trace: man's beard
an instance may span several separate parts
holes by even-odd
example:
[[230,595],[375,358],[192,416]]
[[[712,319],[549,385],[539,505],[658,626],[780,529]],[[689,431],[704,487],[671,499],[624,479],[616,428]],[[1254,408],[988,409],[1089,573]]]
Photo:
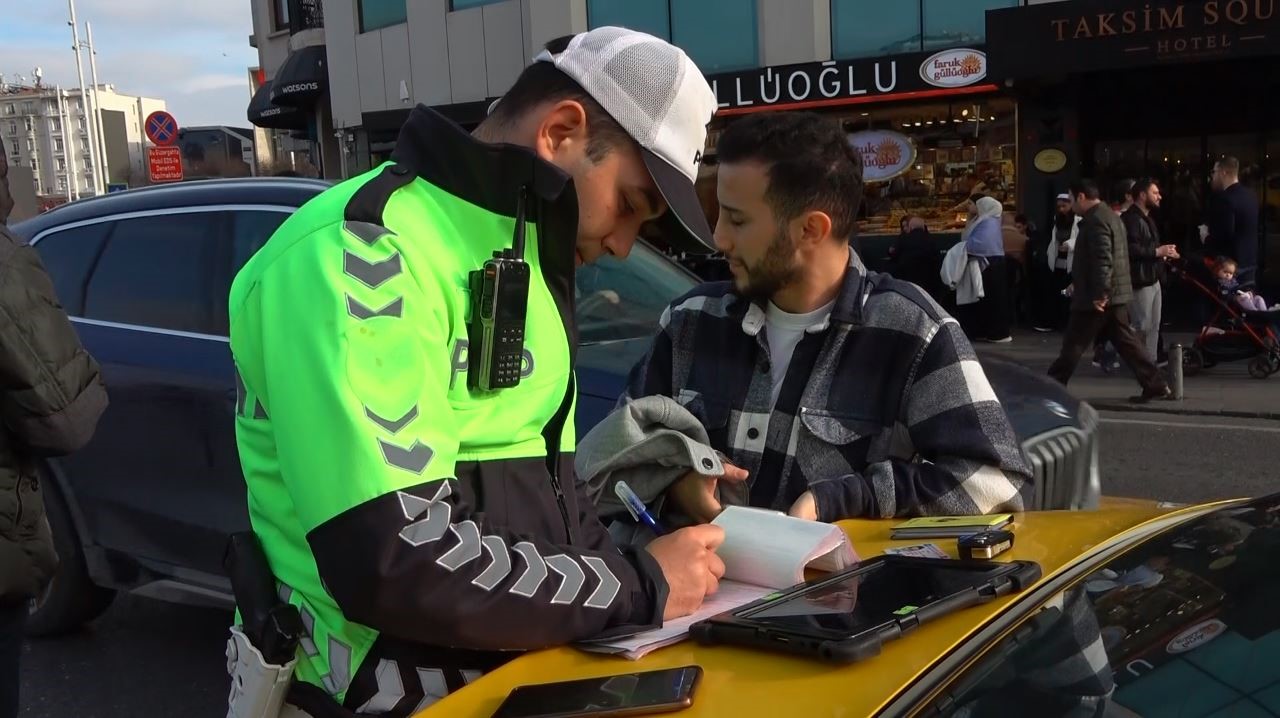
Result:
[[1074,221],[1073,213],[1069,211],[1065,213],[1061,212],[1057,212],[1055,219],[1055,224],[1058,229],[1069,229],[1072,225]]
[[797,281],[800,276],[800,268],[795,259],[794,244],[783,230],[779,229],[778,233],[768,247],[764,256],[755,266],[738,265],[743,268],[745,276],[735,279],[735,286],[741,295],[752,301],[762,301],[769,300],[780,291]]

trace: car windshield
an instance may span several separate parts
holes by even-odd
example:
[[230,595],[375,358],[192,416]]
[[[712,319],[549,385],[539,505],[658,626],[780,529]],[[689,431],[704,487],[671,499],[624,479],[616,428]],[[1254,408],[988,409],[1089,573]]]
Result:
[[589,345],[652,336],[657,329],[659,317],[671,302],[694,287],[699,280],[674,262],[642,242],[637,242],[627,259],[622,260],[606,255],[593,264],[578,268],[576,275],[577,318],[581,344]]
[[933,714],[964,716],[1006,716],[1014,705],[1022,716],[1178,716],[1182,718],[1280,716],[1280,499],[1279,495],[1216,511],[1162,533],[1086,576],[986,653],[933,708]]

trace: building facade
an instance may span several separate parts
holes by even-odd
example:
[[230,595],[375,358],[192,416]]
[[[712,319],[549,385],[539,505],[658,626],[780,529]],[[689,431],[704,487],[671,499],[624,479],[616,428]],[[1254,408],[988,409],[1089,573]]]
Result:
[[325,27],[325,5],[319,0],[251,0],[253,31],[249,43],[259,51],[259,66],[249,69],[250,98],[247,108],[247,119],[254,127],[255,164],[261,174],[295,173],[307,176],[338,178],[349,176],[338,150],[338,139],[333,118],[327,55],[327,39],[332,32]]
[[[1271,158],[1280,145],[1267,101],[1280,77],[1276,0],[684,0],[324,0],[319,16],[306,7],[317,0],[255,0],[255,37],[267,78],[288,69],[287,83],[318,97],[314,105],[282,103],[269,110],[309,132],[328,176],[346,177],[385,161],[409,108],[421,102],[468,127],[476,125],[547,39],[608,24],[637,28],[668,39],[686,50],[711,81],[721,105],[709,136],[710,151],[722,127],[747,113],[807,108],[841,120],[864,159],[868,182],[859,232],[864,238],[894,236],[906,215],[924,216],[934,234],[959,233],[965,198],[982,191],[1045,227],[1055,198],[1076,175],[1093,175],[1105,185],[1127,176],[1149,174],[1165,181],[1167,201],[1161,217],[1170,238],[1181,242],[1201,223],[1212,159],[1230,152],[1245,165],[1244,182],[1258,191],[1263,207],[1262,251],[1270,279],[1280,285],[1280,169]],[[288,62],[309,46],[326,57],[323,78],[306,75],[314,63]]]
[[[1014,104],[985,78],[984,11],[1019,4],[1020,0],[727,0],[323,0],[321,31],[313,34],[326,56],[327,76],[317,82],[324,100],[313,110],[294,111],[296,104],[272,108],[269,124],[288,114],[296,127],[309,120],[323,150],[332,134],[339,161],[338,175],[327,162],[325,176],[348,176],[385,160],[409,108],[419,103],[434,107],[465,126],[475,125],[547,40],[602,25],[621,25],[650,32],[683,47],[714,84],[721,106],[713,131],[736,116],[767,109],[808,108],[837,115],[867,148],[868,163],[881,165],[869,196],[868,232],[891,227],[908,211],[926,214],[939,230],[955,224],[957,203],[980,183],[1016,204],[1016,141]],[[305,46],[299,41],[298,16],[301,0],[254,0],[255,38],[266,77],[271,82]],[[255,103],[271,93],[259,88]],[[296,72],[283,81],[297,85]]]
[[[79,90],[62,90],[46,86],[0,85],[0,140],[10,165],[30,167],[34,175],[37,195],[43,198],[73,199],[94,194],[96,183],[92,170],[90,126],[94,93],[90,87],[90,103],[81,102]],[[101,144],[106,166],[100,169],[104,185],[115,183],[137,185],[146,182],[144,120],[151,112],[166,108],[163,100],[119,94],[111,84],[98,85],[96,96],[101,108],[102,122]]]
[[1280,291],[1280,122],[1267,99],[1280,91],[1280,5],[1274,0],[1064,0],[986,14],[992,75],[1019,103],[1022,144],[1020,167],[1022,204],[1042,226],[1051,215],[1054,196],[1080,175],[1095,178],[1106,192],[1124,178],[1152,177],[1159,182],[1165,200],[1155,216],[1165,239],[1193,252],[1200,248],[1198,226],[1206,222],[1206,207],[1215,200],[1208,179],[1216,160],[1228,154],[1240,159],[1241,183],[1255,192],[1261,206],[1258,241],[1264,297]]

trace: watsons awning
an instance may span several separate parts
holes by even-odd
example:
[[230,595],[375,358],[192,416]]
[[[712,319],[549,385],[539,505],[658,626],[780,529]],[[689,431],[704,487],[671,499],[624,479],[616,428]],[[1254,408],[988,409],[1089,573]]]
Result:
[[247,109],[247,118],[249,122],[256,126],[268,129],[295,130],[305,129],[307,120],[303,112],[294,107],[273,104],[270,97],[273,83],[268,81],[259,88],[252,98]]
[[328,77],[327,72],[326,51],[324,46],[308,46],[290,54],[275,76],[271,86],[270,99],[274,104],[304,107],[312,105],[327,89]]

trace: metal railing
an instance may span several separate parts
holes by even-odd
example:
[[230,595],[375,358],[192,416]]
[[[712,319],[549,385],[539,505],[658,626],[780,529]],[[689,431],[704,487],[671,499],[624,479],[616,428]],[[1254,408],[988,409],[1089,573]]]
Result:
[[314,29],[322,29],[324,26],[323,9],[321,0],[288,0],[289,29],[291,34],[295,34],[305,30]]

